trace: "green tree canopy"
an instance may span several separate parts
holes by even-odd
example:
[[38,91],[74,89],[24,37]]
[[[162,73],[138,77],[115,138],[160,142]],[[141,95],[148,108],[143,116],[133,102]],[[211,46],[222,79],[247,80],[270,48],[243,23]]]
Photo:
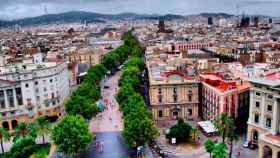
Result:
[[35,122],[38,132],[38,135],[42,136],[43,140],[43,144],[45,144],[45,135],[47,135],[49,133],[50,129],[50,123],[47,119],[46,116],[40,116],[42,117],[38,117]]
[[123,108],[122,106],[126,103],[130,95],[131,96],[134,92],[133,87],[130,85],[124,85],[118,90],[117,99],[118,103],[119,103],[121,108]]
[[172,126],[170,129],[169,133],[167,134],[167,138],[171,139],[172,138],[176,138],[176,140],[178,143],[181,142],[185,142],[189,139],[190,135],[190,132],[192,127],[187,123],[186,124],[182,118],[179,118],[176,125]]
[[119,55],[113,52],[112,52],[110,53],[109,53],[103,56],[102,60],[102,64],[104,65],[106,69],[111,70],[116,69],[118,65],[120,57],[119,59]]
[[95,103],[94,105],[90,100],[89,100],[85,97],[78,95],[74,95],[76,96],[72,96],[70,100],[65,104],[65,111],[69,114],[76,115],[80,115],[84,117],[85,119],[89,119],[98,113],[98,109]]
[[74,95],[81,96],[85,97],[90,100],[95,101],[99,99],[101,94],[100,95],[100,90],[96,87],[92,84],[94,83],[83,82],[82,83],[79,87],[75,92]]
[[215,144],[211,139],[207,139],[204,143],[204,147],[206,151],[210,154],[210,158],[211,158],[211,155],[214,149]]
[[144,115],[142,115],[138,113],[131,113],[125,117],[124,124],[125,129],[124,127],[123,135],[126,141],[129,145],[129,146],[133,146],[136,144],[137,146],[142,145],[143,145],[147,142],[155,139],[158,135],[159,134],[154,124],[153,120]]
[[130,58],[125,64],[125,67],[137,67],[141,70],[139,71],[143,71],[145,67],[145,64],[141,58],[135,57]]
[[221,113],[223,114],[220,114],[218,118],[216,119],[218,120],[215,120],[214,124],[217,129],[220,136],[222,136],[222,142],[224,143],[226,138],[229,131],[230,122],[230,118],[228,117],[226,113]]
[[90,142],[92,137],[87,124],[83,117],[79,116],[70,115],[66,115],[55,125],[52,131],[51,136],[53,142],[57,145],[58,149],[69,155],[73,155],[84,151]]
[[213,158],[226,158],[227,152],[227,146],[223,143],[219,143],[214,145],[213,154]]
[[128,68],[124,69],[123,73],[119,81],[119,86],[125,85],[129,85],[129,84],[134,88],[140,84],[140,80],[139,78],[140,72],[139,68],[135,67],[126,67]]
[[13,137],[14,135],[13,140],[14,142],[18,139],[22,137],[26,137],[29,136],[35,140],[37,136],[37,129],[35,124],[33,123],[27,123],[21,122],[15,129],[13,132]]
[[36,144],[34,138],[30,136],[25,136],[27,137],[21,137],[15,141],[11,148],[11,149],[8,156],[10,158],[26,158],[30,156],[34,151],[35,146]]

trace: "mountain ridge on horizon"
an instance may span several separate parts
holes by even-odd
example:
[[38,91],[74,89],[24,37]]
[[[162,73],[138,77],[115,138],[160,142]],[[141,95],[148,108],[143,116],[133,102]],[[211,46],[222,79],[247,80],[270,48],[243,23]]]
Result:
[[12,26],[17,24],[22,26],[33,25],[48,24],[58,22],[66,23],[75,22],[79,22],[86,21],[90,23],[91,22],[104,22],[107,20],[131,20],[148,19],[153,20],[162,19],[167,20],[178,19],[182,19],[188,16],[194,16],[217,17],[222,16],[220,17],[228,18],[236,15],[225,13],[204,13],[188,15],[170,14],[163,14],[165,15],[157,14],[141,14],[129,12],[120,13],[116,14],[106,14],[93,12],[81,11],[71,11],[67,12],[54,14],[48,14],[39,16],[23,18],[22,19],[10,20],[1,20],[0,18],[0,27],[7,27]]

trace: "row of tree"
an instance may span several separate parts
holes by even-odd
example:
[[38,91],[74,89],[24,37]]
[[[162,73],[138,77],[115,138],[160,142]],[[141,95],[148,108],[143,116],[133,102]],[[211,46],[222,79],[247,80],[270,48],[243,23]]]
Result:
[[[150,141],[154,140],[159,134],[159,133],[154,124],[151,113],[148,110],[143,98],[139,92],[140,87],[138,86],[142,84],[142,79],[141,75],[145,67],[144,61],[140,58],[141,52],[134,51],[131,58],[125,63],[123,72],[119,81],[119,86],[120,88],[117,95],[117,100],[120,106],[120,110],[122,111],[124,119],[124,127],[123,136],[127,143],[130,147],[134,147],[141,146]],[[137,44],[136,48],[137,50],[140,44],[135,43],[133,44]]]
[[67,114],[56,124],[52,130],[51,137],[53,141],[56,145],[59,150],[68,155],[75,155],[84,151],[87,147],[93,137],[89,130],[89,128],[86,120],[90,119],[97,114],[99,110],[95,103],[99,100],[100,96],[100,83],[103,78],[108,71],[113,72],[130,56],[133,49],[139,49],[134,44],[137,40],[132,34],[132,32],[128,32],[123,34],[122,40],[124,41],[124,44],[103,56],[101,64],[93,65],[87,72],[86,77],[77,90],[73,94],[70,98],[65,105],[65,110]]

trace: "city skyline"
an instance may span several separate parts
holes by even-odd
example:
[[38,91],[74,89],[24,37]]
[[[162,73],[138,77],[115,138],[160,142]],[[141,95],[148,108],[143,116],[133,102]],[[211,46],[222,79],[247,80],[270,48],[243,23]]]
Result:
[[237,0],[233,1],[219,0],[209,0],[205,1],[201,0],[176,0],[172,1],[164,0],[152,0],[154,1],[146,0],[135,0],[131,1],[127,0],[67,0],[59,0],[55,1],[51,0],[12,0],[8,1],[0,0],[0,19],[5,20],[10,20],[38,16],[46,14],[52,14],[65,12],[72,11],[84,11],[101,13],[110,14],[114,14],[126,12],[131,12],[141,14],[178,14],[183,15],[198,14],[203,12],[216,13],[220,12],[232,14],[240,14],[245,13],[251,15],[259,15],[278,16],[278,12],[279,8],[280,0],[271,0],[267,1],[261,0]]

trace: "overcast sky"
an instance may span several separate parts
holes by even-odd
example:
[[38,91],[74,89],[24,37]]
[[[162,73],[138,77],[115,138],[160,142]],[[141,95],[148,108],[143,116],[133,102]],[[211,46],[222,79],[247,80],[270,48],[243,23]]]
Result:
[[153,13],[160,14],[168,14],[168,13],[185,15],[204,12],[222,12],[236,14],[239,7],[239,13],[245,12],[247,14],[259,14],[275,16],[280,16],[280,0],[0,0],[0,19],[8,19],[8,20],[41,15],[45,14],[45,12],[49,13],[47,14],[64,12],[76,10],[87,11],[102,13],[119,13],[124,12],[145,13],[149,14]]

